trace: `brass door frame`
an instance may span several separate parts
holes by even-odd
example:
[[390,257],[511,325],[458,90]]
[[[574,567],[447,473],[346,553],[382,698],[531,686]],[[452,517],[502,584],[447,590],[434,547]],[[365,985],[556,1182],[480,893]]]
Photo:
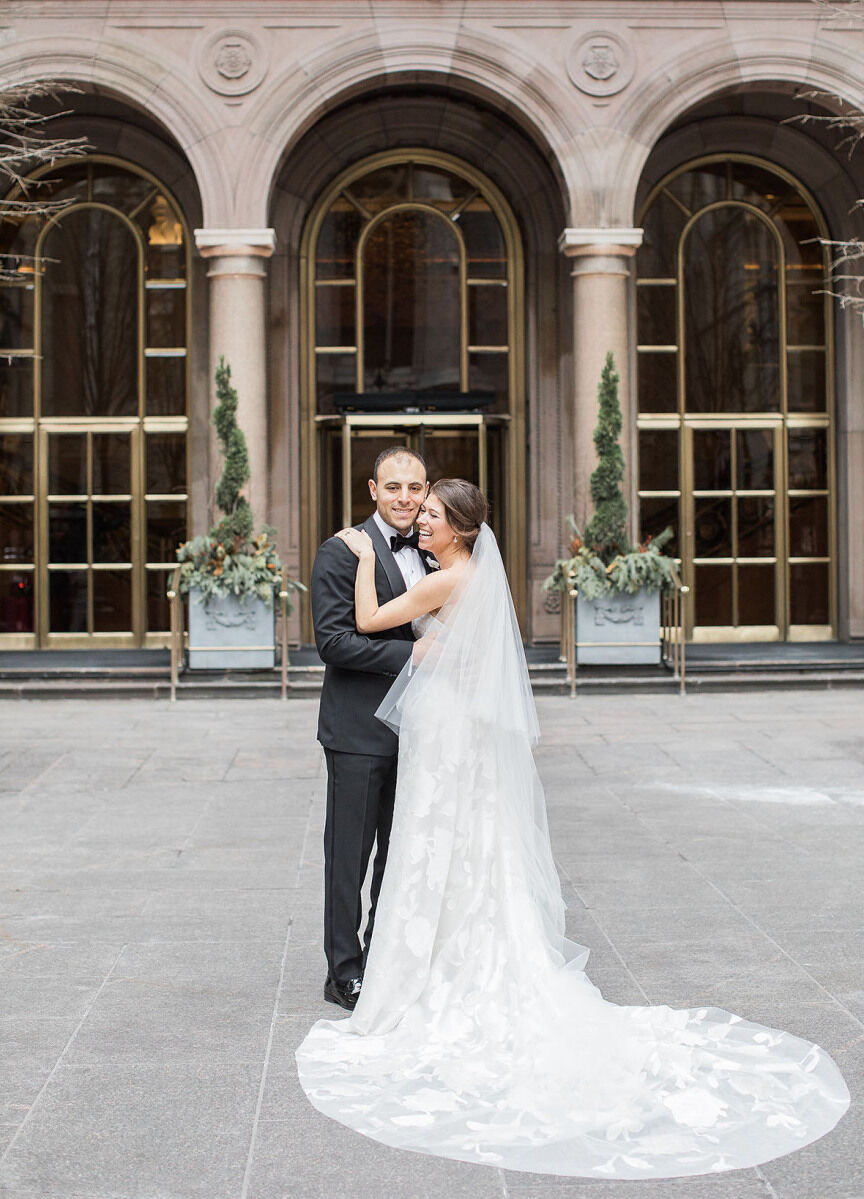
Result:
[[[321,465],[319,446],[320,419],[315,409],[315,265],[319,230],[332,203],[352,182],[380,168],[408,162],[437,167],[455,173],[475,188],[473,195],[480,194],[497,216],[504,240],[507,263],[508,379],[510,406],[506,426],[507,511],[505,553],[516,612],[523,630],[527,617],[527,517],[524,499],[526,492],[526,416],[524,370],[525,339],[524,320],[524,264],[522,243],[515,217],[503,194],[484,174],[455,156],[421,147],[411,147],[370,155],[338,175],[319,197],[305,226],[301,242],[301,387],[300,402],[303,524],[301,542],[301,574],[308,580],[317,548],[320,517],[318,475]],[[399,202],[374,215],[376,223],[384,215],[405,207],[432,208],[419,202]],[[403,426],[407,415],[395,413],[384,416],[389,425]],[[311,639],[311,613],[305,604],[304,639]],[[467,346],[467,304],[463,303],[463,346]],[[355,264],[355,306],[361,289]],[[338,348],[360,356],[357,345]],[[478,346],[467,349],[491,349]]]

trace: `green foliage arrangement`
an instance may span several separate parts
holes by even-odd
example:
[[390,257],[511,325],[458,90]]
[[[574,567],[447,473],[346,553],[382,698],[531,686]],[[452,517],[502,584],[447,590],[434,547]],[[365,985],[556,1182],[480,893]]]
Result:
[[[245,437],[237,422],[238,395],[231,383],[230,365],[221,356],[215,374],[217,405],[214,411],[213,420],[224,461],[223,472],[216,489],[216,502],[223,516],[207,535],[192,538],[177,549],[177,560],[181,564],[180,589],[184,595],[195,589],[205,605],[213,596],[233,595],[244,601],[251,597],[259,597],[269,606],[282,581],[282,565],[274,545],[275,530],[265,524],[255,536],[252,509],[240,491],[250,478],[248,450]],[[288,612],[293,611],[289,592],[307,590],[299,581],[288,579]]]
[[623,425],[618,393],[619,377],[614,368],[613,354],[607,353],[598,389],[598,423],[593,435],[599,462],[591,478],[591,496],[596,508],[583,536],[572,515],[567,518],[571,534],[570,557],[557,560],[552,573],[543,583],[544,590],[566,591],[573,585],[586,600],[595,600],[611,593],[635,593],[642,590],[653,592],[674,587],[674,561],[662,551],[674,535],[671,528],[637,546],[632,546],[626,532],[627,508],[621,487],[624,471],[624,459],[618,440]]

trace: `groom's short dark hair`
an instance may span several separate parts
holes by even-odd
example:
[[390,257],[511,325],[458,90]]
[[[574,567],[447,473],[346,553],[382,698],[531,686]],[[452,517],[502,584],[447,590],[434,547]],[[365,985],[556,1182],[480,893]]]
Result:
[[416,459],[426,472],[426,463],[423,457],[416,451],[406,446],[397,446],[389,447],[381,451],[377,457],[374,464],[372,478],[377,485],[379,469],[382,464],[387,460],[391,458],[405,456]]

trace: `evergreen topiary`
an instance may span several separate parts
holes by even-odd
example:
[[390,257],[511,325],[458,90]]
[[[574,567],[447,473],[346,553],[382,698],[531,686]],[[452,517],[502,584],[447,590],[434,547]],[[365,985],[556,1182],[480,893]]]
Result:
[[[212,596],[231,595],[244,599],[255,596],[270,604],[282,581],[282,566],[274,544],[275,530],[265,524],[257,536],[253,535],[254,523],[252,510],[241,490],[251,477],[246,439],[237,422],[238,395],[231,383],[230,365],[221,356],[215,374],[217,404],[212,417],[224,460],[223,472],[216,488],[215,498],[223,517],[206,535],[191,539],[177,549],[177,558],[181,566],[180,589],[185,595],[194,589],[205,604]],[[306,590],[299,581],[286,579],[286,591]],[[289,598],[288,611],[293,610]]]
[[544,590],[556,590],[566,593],[573,587],[588,601],[613,593],[633,594],[643,590],[651,592],[670,589],[675,585],[674,560],[663,553],[674,532],[670,528],[634,547],[629,540],[626,527],[627,509],[621,486],[624,473],[624,459],[618,440],[623,425],[618,393],[619,377],[614,368],[614,358],[610,351],[606,357],[598,389],[599,415],[594,437],[599,462],[591,477],[591,496],[596,508],[583,537],[572,516],[567,519],[571,534],[570,557],[557,560],[552,573],[543,583]]
[[593,438],[598,457],[598,464],[591,477],[590,488],[595,511],[585,530],[585,541],[607,566],[617,554],[627,553],[631,549],[626,529],[627,509],[621,487],[624,471],[624,458],[618,440],[622,427],[622,417],[618,395],[619,374],[615,371],[613,354],[609,352],[606,357],[598,389],[599,415]]
[[231,384],[230,365],[221,356],[215,374],[217,404],[212,417],[224,460],[223,473],[217,485],[215,496],[218,507],[224,515],[219,523],[212,529],[210,535],[223,542],[245,541],[252,537],[253,515],[249,503],[241,494],[242,487],[249,481],[250,473],[248,451],[245,436],[237,423],[238,394]]

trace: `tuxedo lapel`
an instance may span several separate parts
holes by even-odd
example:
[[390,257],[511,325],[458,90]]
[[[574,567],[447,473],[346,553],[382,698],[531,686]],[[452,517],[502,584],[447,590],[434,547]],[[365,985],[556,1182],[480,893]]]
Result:
[[403,594],[406,590],[405,582],[389,546],[385,540],[374,518],[371,516],[363,523],[362,527],[372,539],[375,550],[377,561],[383,569],[390,587],[393,597]]

